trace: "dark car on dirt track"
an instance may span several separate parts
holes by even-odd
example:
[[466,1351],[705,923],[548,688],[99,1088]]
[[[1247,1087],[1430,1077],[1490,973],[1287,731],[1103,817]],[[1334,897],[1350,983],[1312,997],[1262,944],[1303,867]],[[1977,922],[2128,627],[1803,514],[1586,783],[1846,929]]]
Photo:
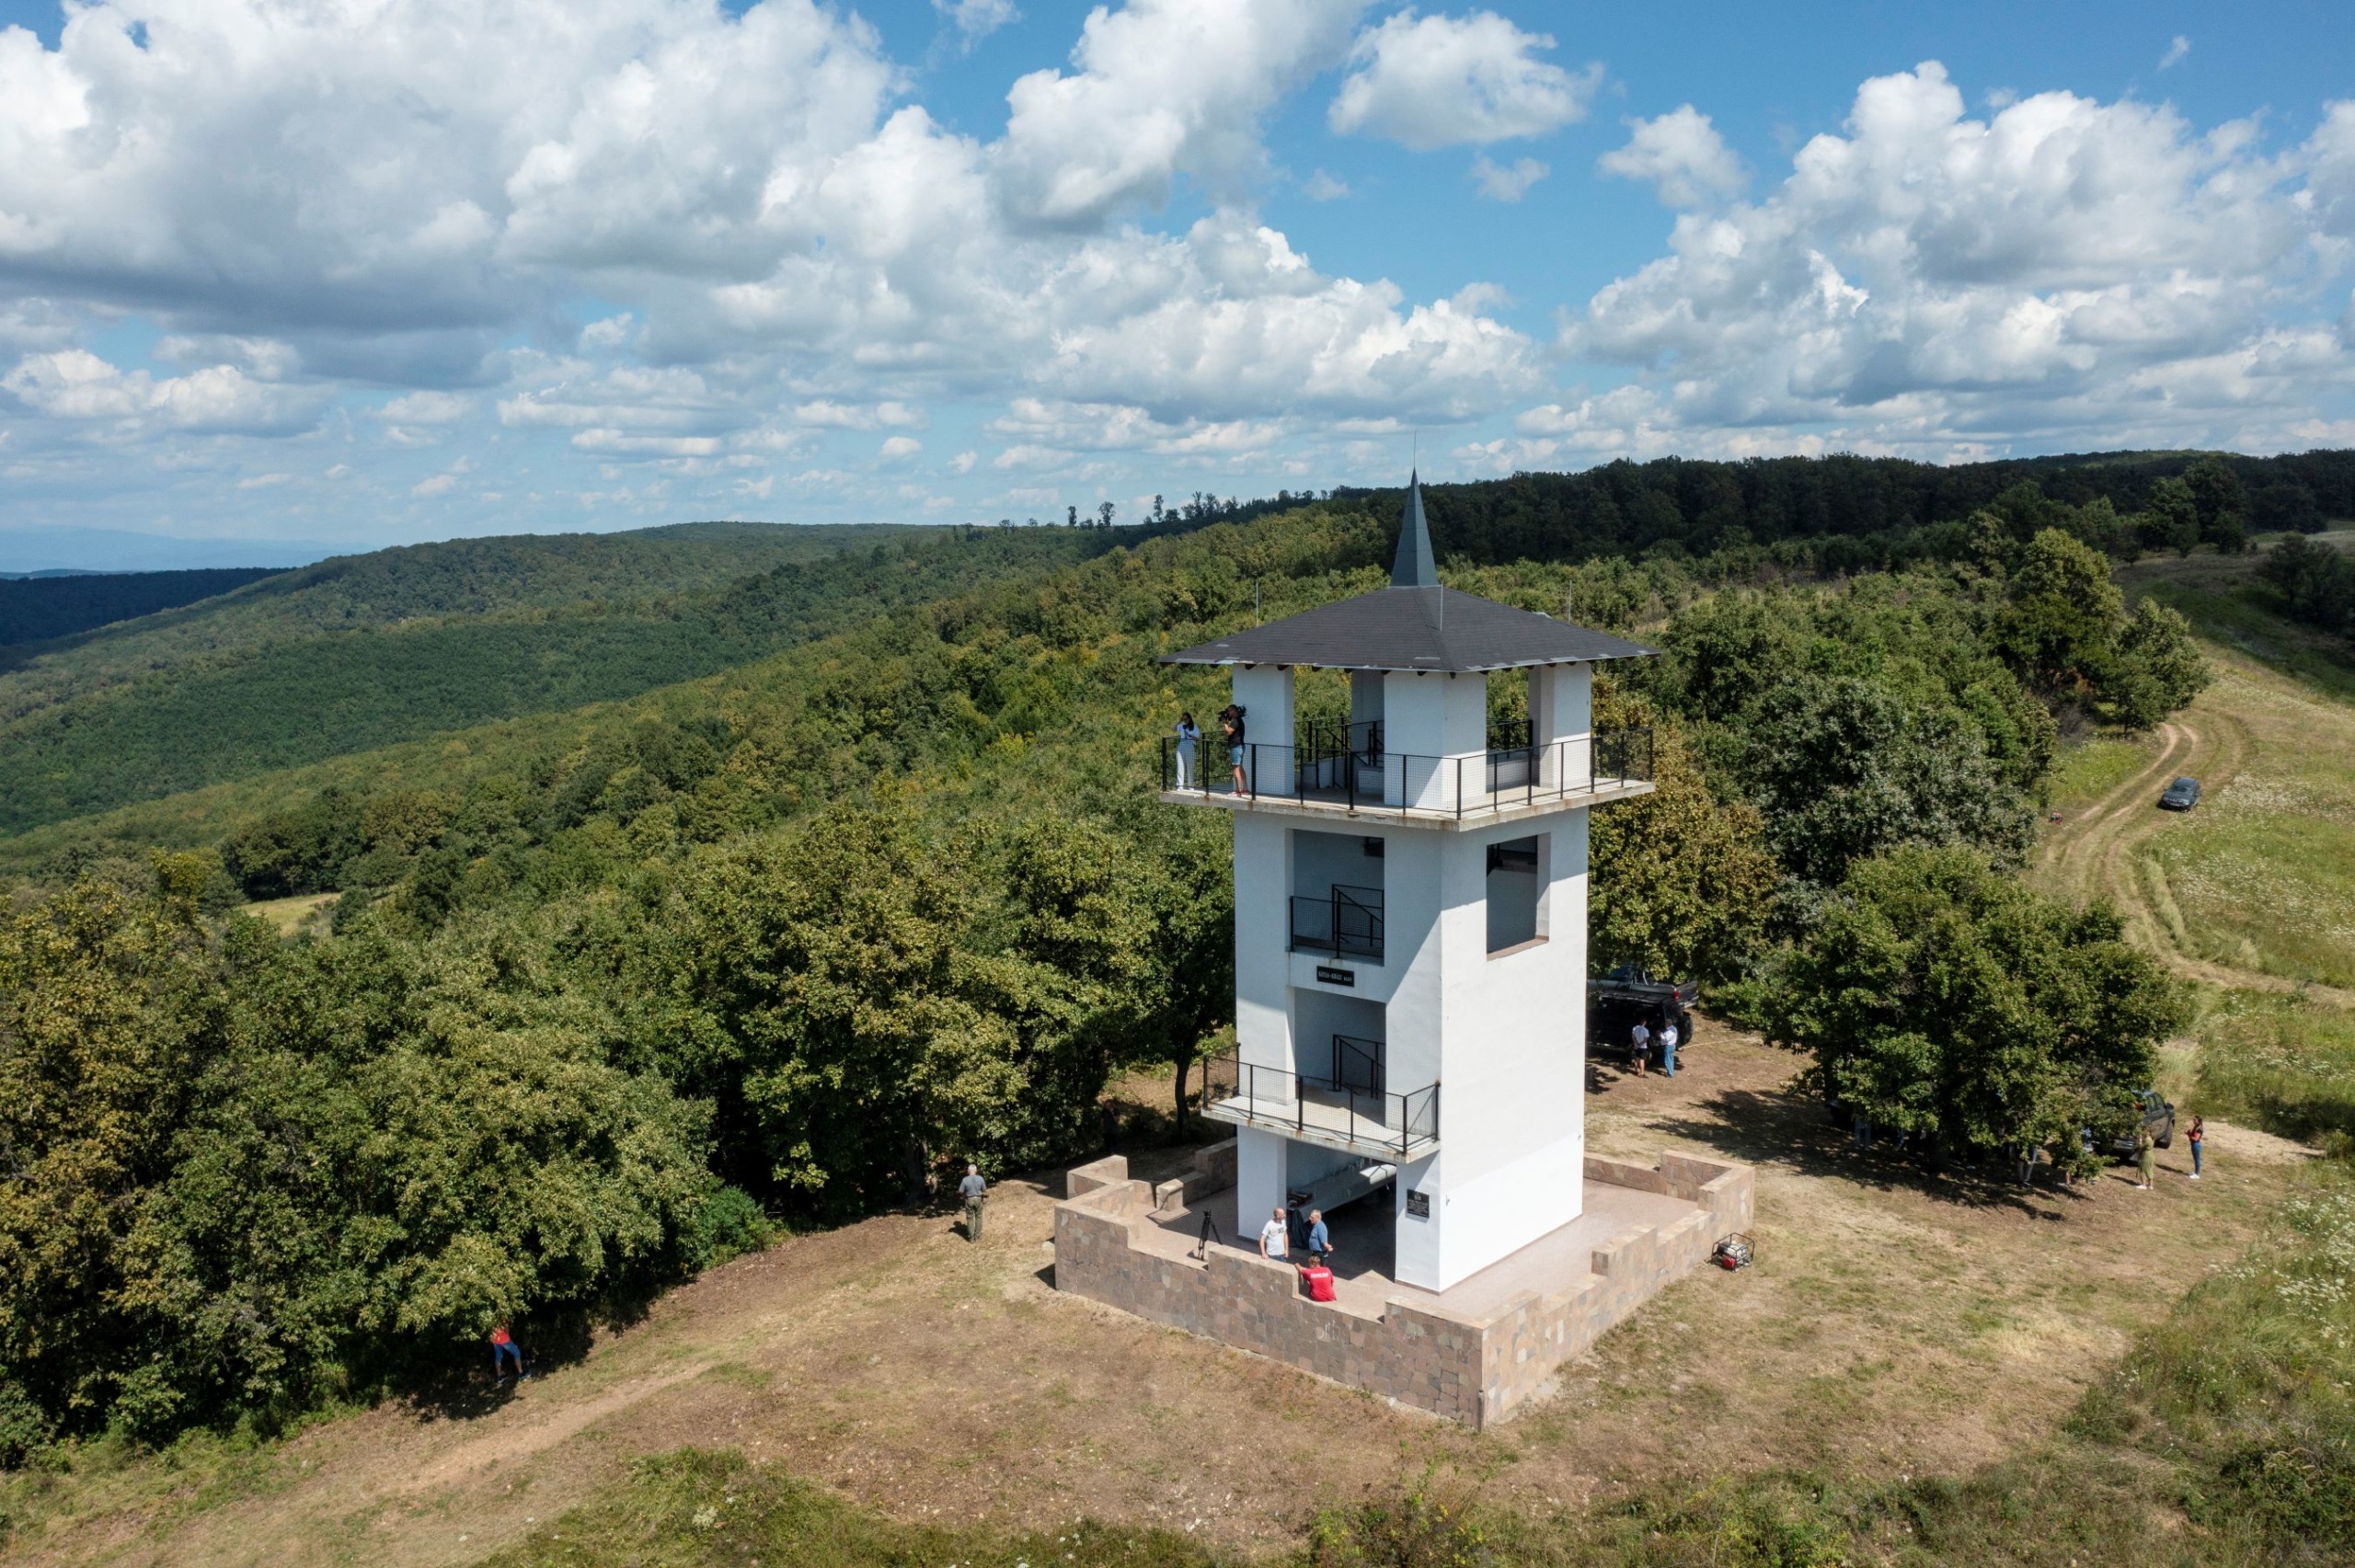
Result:
[[2197,778],[2187,776],[2176,778],[2159,798],[2158,804],[2162,808],[2179,811],[2188,811],[2195,807],[2200,797],[2200,784]]

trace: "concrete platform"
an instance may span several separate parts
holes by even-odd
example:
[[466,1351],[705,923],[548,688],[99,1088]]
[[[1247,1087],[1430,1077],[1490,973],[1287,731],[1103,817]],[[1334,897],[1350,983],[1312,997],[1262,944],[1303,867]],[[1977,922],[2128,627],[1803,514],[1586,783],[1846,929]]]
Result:
[[[1441,1293],[1399,1284],[1390,1276],[1393,1222],[1382,1197],[1327,1217],[1335,1249],[1336,1302],[1310,1302],[1301,1291],[1294,1265],[1260,1259],[1255,1239],[1263,1215],[1240,1227],[1232,1189],[1183,1198],[1173,1184],[1159,1203],[1117,1155],[1071,1172],[1069,1196],[1056,1207],[1056,1287],[1478,1426],[1505,1417],[1552,1373],[1671,1282],[1702,1265],[1721,1237],[1750,1227],[1754,1180],[1749,1168],[1670,1154],[1653,1168],[1589,1157],[1581,1217]],[[1209,1212],[1225,1242],[1200,1247],[1202,1213]]]
[[1157,798],[1166,805],[1197,806],[1330,821],[1391,821],[1457,831],[1476,830],[1560,812],[1567,807],[1599,806],[1653,793],[1656,785],[1646,780],[1604,779],[1585,787],[1542,794],[1532,798],[1511,793],[1477,795],[1458,806],[1436,807],[1320,798],[1314,795],[1236,795],[1229,787],[1160,791]]

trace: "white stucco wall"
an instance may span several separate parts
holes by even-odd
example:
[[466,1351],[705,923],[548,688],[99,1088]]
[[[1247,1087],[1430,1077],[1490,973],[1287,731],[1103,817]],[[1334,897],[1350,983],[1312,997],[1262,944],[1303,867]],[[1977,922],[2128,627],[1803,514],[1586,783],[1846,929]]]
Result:
[[1266,777],[1250,781],[1252,787],[1270,793],[1288,794],[1293,787],[1292,747],[1294,740],[1294,675],[1290,667],[1262,666],[1236,668],[1233,676],[1233,701],[1245,709],[1246,746],[1254,749],[1246,759],[1246,767],[1253,757]]
[[1581,664],[1538,669],[1532,672],[1530,704],[1534,744],[1544,749],[1556,740],[1568,741],[1558,755],[1549,751],[1541,758],[1544,782],[1577,788],[1591,776],[1591,666]]
[[1287,1139],[1275,1133],[1244,1126],[1237,1130],[1236,1223],[1239,1234],[1228,1240],[1239,1246],[1255,1247],[1258,1231],[1270,1217],[1272,1209],[1283,1203],[1287,1175]]
[[1435,760],[1485,756],[1487,742],[1486,677],[1478,676],[1421,675],[1395,671],[1384,676],[1383,724],[1388,772],[1384,799],[1434,809],[1453,806],[1459,783],[1471,784],[1481,776],[1478,761],[1465,762],[1461,769]]
[[[1439,1007],[1442,1153],[1419,1178],[1434,1207],[1428,1222],[1407,1219],[1400,1197],[1399,1265],[1405,1281],[1442,1290],[1579,1216],[1583,1153],[1583,1036],[1587,815],[1582,808],[1483,832],[1429,833],[1440,862],[1440,907],[1434,941]],[[1488,843],[1526,836],[1539,830],[1546,939],[1508,954],[1487,952],[1486,853]],[[1394,1016],[1392,1040],[1407,1037]]]
[[1288,889],[1287,822],[1280,817],[1238,813],[1234,818],[1235,938],[1237,1045],[1243,1061],[1289,1070],[1292,1066],[1289,1018]]
[[1441,864],[1443,834],[1430,830],[1399,829],[1386,833],[1384,979],[1389,986],[1385,1032],[1389,1077],[1395,1092],[1407,1092],[1437,1082],[1441,1072],[1440,1036],[1442,1003],[1442,957],[1439,942]]
[[[1395,1276],[1398,1282],[1433,1290],[1442,1289],[1443,1268],[1441,1245],[1443,1223],[1442,1204],[1442,1154],[1402,1165],[1393,1186],[1395,1225]],[[1431,1196],[1430,1218],[1419,1219],[1408,1213],[1409,1194],[1420,1191]]]

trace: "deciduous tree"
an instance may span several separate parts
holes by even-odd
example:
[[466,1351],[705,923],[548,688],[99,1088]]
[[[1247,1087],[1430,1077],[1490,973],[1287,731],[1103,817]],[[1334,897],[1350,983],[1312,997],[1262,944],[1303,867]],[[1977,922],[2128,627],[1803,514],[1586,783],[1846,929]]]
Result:
[[1649,723],[1653,728],[1653,793],[1593,812],[1590,832],[1590,966],[1599,970],[1623,962],[1660,973],[1715,979],[1733,973],[1762,946],[1772,917],[1778,873],[1758,812],[1747,803],[1719,801],[1688,755],[1680,727],[1654,716],[1644,704],[1623,700],[1597,707],[1598,726],[1620,727]]
[[2119,917],[2104,907],[2080,911],[2031,891],[1967,848],[1903,848],[1855,866],[1813,931],[1775,975],[1765,996],[1770,1037],[1809,1051],[1830,1097],[1877,1125],[1936,1138],[1947,1150],[2009,1150],[2055,1141],[2074,1148],[2081,1126],[2106,1136],[2131,1117],[2127,1093],[2148,1085],[2155,1047],[2188,1018],[2181,992],[2152,959],[2122,942]]

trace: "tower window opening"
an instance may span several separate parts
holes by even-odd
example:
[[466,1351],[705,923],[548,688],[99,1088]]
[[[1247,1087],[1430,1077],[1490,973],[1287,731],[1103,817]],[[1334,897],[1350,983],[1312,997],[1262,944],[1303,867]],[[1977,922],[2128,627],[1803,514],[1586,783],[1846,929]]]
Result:
[[1486,885],[1488,952],[1494,954],[1537,940],[1538,927],[1540,840],[1534,836],[1493,844],[1488,847]]

